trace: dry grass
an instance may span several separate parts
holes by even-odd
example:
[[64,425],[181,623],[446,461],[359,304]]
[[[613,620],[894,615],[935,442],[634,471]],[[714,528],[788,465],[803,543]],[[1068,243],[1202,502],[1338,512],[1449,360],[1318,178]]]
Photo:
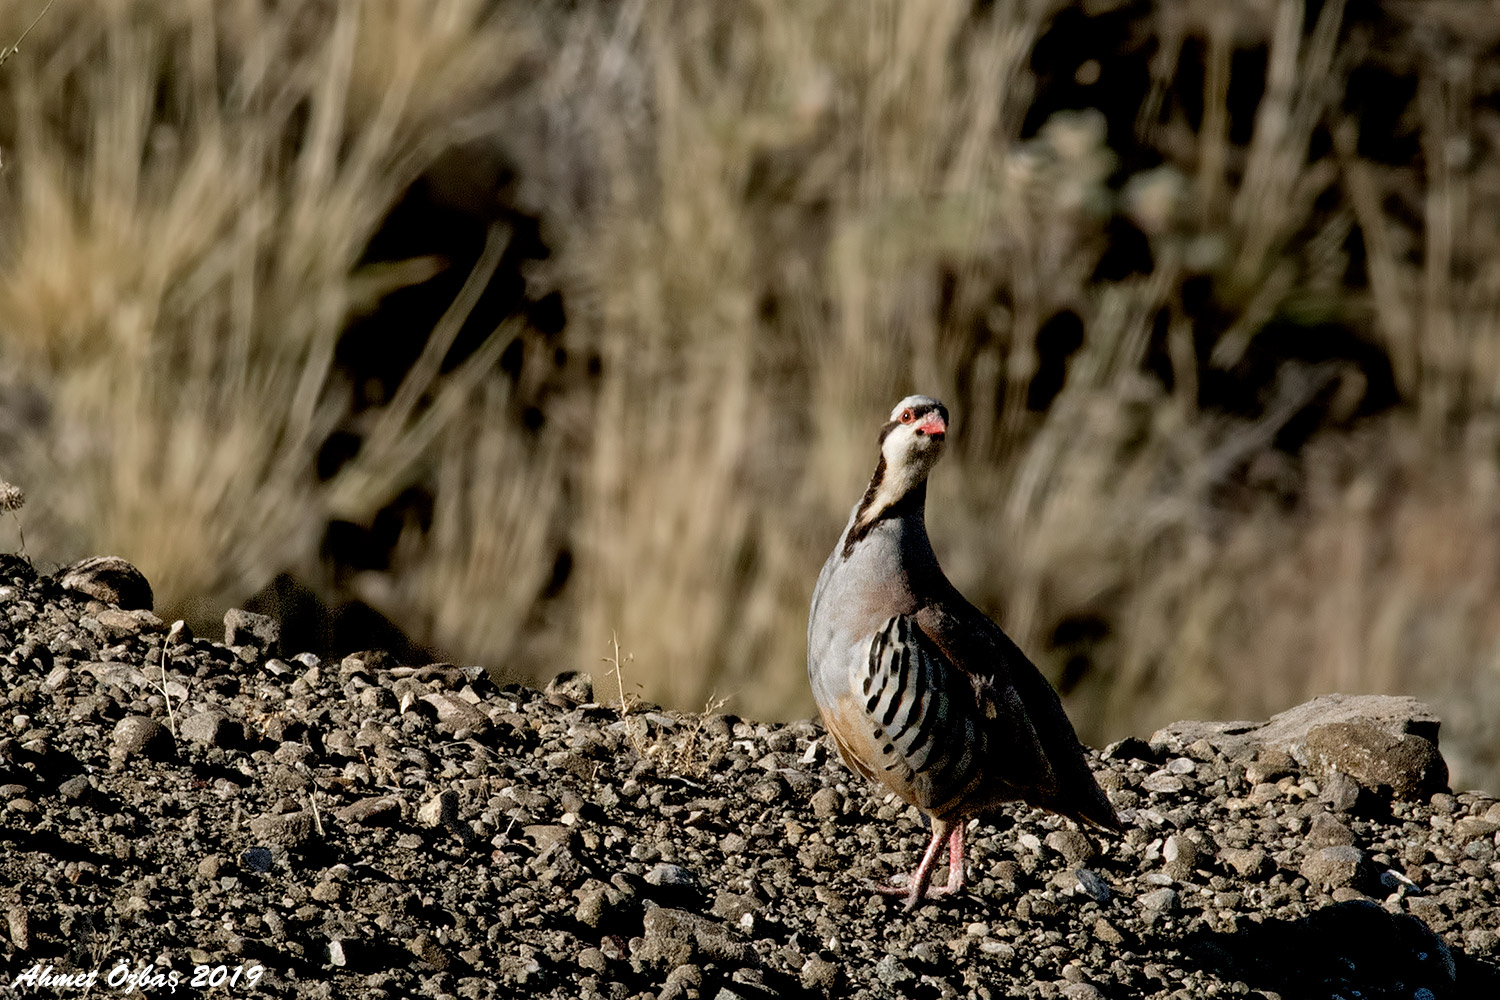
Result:
[[[351,311],[427,270],[421,266],[360,272],[356,266],[368,240],[400,193],[457,134],[455,122],[485,106],[511,63],[517,43],[477,2],[346,4],[302,2],[278,6],[274,17],[258,2],[60,2],[5,71],[0,110],[9,162],[3,196],[6,267],[0,277],[0,315],[6,316],[5,360],[44,387],[52,407],[48,426],[13,461],[36,495],[54,559],[109,549],[138,561],[167,602],[210,618],[226,603],[241,600],[283,568],[312,565],[329,514],[370,517],[442,429],[429,396],[442,393],[434,364],[409,381],[356,461],[325,484],[311,474],[317,451],[349,407],[332,365],[335,342]],[[471,383],[478,367],[444,382]],[[423,32],[408,31],[420,12]]]
[[[1163,162],[1122,179],[1099,112],[1064,111],[1026,135],[1034,49],[1062,3],[938,0],[502,4],[503,21],[475,1],[283,4],[114,2],[60,3],[0,74],[5,269],[0,275],[3,357],[45,387],[53,418],[5,474],[26,484],[52,557],[109,549],[138,560],[167,602],[233,603],[286,567],[310,570],[328,516],[365,520],[407,482],[429,482],[437,499],[430,528],[404,536],[392,574],[361,578],[358,590],[424,640],[460,655],[536,672],[592,667],[616,627],[647,697],[687,709],[720,691],[740,715],[806,714],[802,629],[810,584],[874,461],[874,430],[893,399],[918,388],[945,397],[955,412],[954,450],[934,479],[931,525],[944,567],[1056,677],[1074,652],[1059,623],[1102,622],[1069,707],[1093,741],[1189,715],[1259,716],[1322,690],[1413,691],[1444,710],[1460,781],[1500,784],[1500,622],[1495,621],[1500,514],[1493,413],[1500,397],[1500,170],[1483,152],[1498,123],[1479,98],[1478,43],[1410,62],[1419,82],[1421,170],[1361,160],[1345,97],[1349,73],[1381,39],[1346,24],[1343,3],[1323,3],[1309,25],[1303,3],[1156,5],[1145,24],[1158,46],[1134,138]],[[347,315],[431,271],[430,263],[359,272],[361,248],[407,182],[457,137],[485,133],[512,150],[554,256],[529,276],[564,293],[572,355],[599,354],[601,377],[551,405],[543,433],[523,433],[512,411],[539,375],[528,366],[513,389],[481,383],[509,329],[462,371],[442,376],[440,361],[505,239],[500,232],[392,404],[367,416],[360,458],[326,484],[311,478],[312,453],[349,407],[329,356]],[[1271,320],[1299,330],[1316,356],[1323,322],[1360,330],[1389,355],[1403,408],[1285,455],[1272,443],[1311,401],[1347,423],[1364,381],[1351,365],[1286,364],[1252,419],[1200,411],[1200,379],[1243,365]],[[1051,320],[1065,313],[1085,331],[1060,392],[1043,410],[1027,403]],[[1150,242],[1152,273],[1097,281],[1110,219],[1130,218]],[[1246,140],[1227,115],[1235,52],[1265,46],[1266,85]],[[1202,119],[1190,119],[1173,95],[1190,42],[1203,53]],[[538,603],[562,544],[575,568],[561,597]],[[1207,285],[1217,311],[1205,316],[1190,291]],[[1369,281],[1350,280],[1352,246]]]

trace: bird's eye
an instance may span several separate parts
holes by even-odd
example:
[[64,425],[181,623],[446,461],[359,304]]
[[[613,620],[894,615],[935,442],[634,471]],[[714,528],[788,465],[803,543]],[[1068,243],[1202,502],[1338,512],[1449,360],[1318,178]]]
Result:
[[900,419],[903,424],[910,424],[915,418],[915,413],[910,409],[905,409],[901,415]]

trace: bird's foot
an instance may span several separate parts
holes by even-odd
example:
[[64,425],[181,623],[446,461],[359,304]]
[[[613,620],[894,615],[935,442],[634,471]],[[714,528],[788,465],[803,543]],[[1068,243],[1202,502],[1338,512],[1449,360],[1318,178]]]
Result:
[[888,896],[905,897],[906,901],[904,908],[909,913],[922,901],[933,901],[960,893],[965,885],[961,875],[956,877],[951,875],[946,884],[923,886],[919,892],[915,884],[900,885],[867,881],[866,886],[868,890],[878,894]]

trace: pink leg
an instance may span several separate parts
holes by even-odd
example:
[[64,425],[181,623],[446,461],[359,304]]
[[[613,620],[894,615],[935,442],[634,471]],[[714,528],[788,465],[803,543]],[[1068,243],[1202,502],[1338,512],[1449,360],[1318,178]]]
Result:
[[[920,900],[957,892],[963,887],[963,822],[951,826],[947,821],[934,819],[932,838],[918,866],[911,875],[907,886],[883,885],[877,884],[870,887],[880,894],[906,896],[904,908],[908,912],[915,908]],[[949,844],[950,870],[947,886],[929,890],[929,886],[938,855],[945,839]]]
[[929,892],[929,896],[958,894],[965,886],[965,848],[964,823],[960,821],[954,825],[949,837],[949,870],[948,881],[945,887],[933,889]]

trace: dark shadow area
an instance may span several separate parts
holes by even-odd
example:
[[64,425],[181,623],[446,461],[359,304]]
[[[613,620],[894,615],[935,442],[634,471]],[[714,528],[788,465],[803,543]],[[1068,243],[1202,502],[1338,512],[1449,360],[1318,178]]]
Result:
[[1191,962],[1229,981],[1245,981],[1252,989],[1275,992],[1286,1000],[1361,997],[1371,1000],[1409,1000],[1425,989],[1434,1000],[1500,997],[1500,966],[1454,952],[1420,919],[1408,914],[1391,914],[1374,901],[1348,901],[1330,905],[1296,921],[1276,920],[1246,924],[1234,933],[1196,933],[1171,943]]

